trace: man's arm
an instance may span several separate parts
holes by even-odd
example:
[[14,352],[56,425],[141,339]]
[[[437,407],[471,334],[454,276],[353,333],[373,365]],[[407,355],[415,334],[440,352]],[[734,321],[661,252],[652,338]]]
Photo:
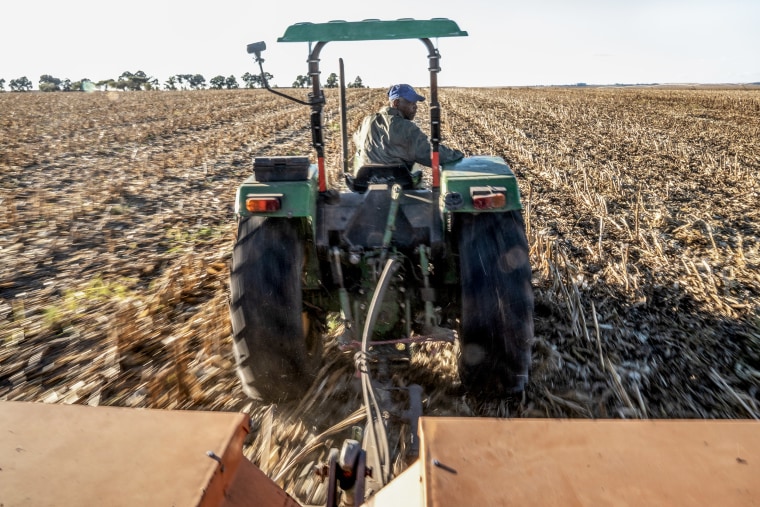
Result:
[[442,144],[439,144],[439,162],[442,164],[456,161],[464,158],[464,153],[458,150],[450,148]]
[[[432,146],[427,136],[417,125],[410,121],[405,121],[409,126],[409,132],[405,134],[406,138],[411,140],[411,147],[413,151],[414,161],[418,163],[429,167],[432,166],[431,154]],[[439,143],[439,163],[445,163],[452,162],[460,159],[465,156],[461,151],[453,149]]]

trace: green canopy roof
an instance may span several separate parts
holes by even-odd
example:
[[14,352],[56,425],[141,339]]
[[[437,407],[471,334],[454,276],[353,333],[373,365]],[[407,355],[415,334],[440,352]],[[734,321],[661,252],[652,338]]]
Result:
[[324,23],[313,23],[307,22],[297,23],[288,27],[284,35],[278,38],[278,42],[357,41],[368,40],[413,39],[464,36],[468,35],[466,31],[460,30],[456,22],[445,18],[435,18],[428,20],[405,19],[389,20],[370,19],[352,22],[342,21],[332,21]]

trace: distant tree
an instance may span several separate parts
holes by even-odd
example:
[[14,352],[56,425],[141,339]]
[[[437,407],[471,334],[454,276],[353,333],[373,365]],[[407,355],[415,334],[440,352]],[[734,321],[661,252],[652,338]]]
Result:
[[15,79],[11,80],[9,84],[11,91],[19,92],[23,92],[31,90],[33,85],[31,81],[25,76]]
[[301,75],[298,75],[292,85],[293,88],[303,88],[311,85],[311,81],[310,77]]
[[67,78],[62,81],[61,86],[61,90],[65,92],[68,92],[72,91],[72,85],[71,80]]
[[260,75],[254,75],[247,72],[240,77],[246,85],[245,87],[250,89],[256,87],[261,81]]
[[40,91],[45,92],[52,92],[61,90],[61,79],[46,74],[40,76],[38,87]]
[[183,90],[187,90],[190,85],[190,82],[194,75],[190,74],[178,74],[177,77],[179,83],[180,83],[182,91]]
[[200,89],[204,89],[206,85],[206,81],[204,77],[200,74],[195,74],[190,77],[189,82],[191,88],[195,90]]
[[113,87],[123,90],[139,91],[145,89],[152,89],[153,83],[157,84],[157,80],[146,75],[144,71],[138,70],[137,72],[133,73],[126,71],[121,74]]
[[328,88],[337,88],[339,84],[338,78],[337,74],[333,72],[328,77],[326,81],[325,87]]
[[267,72],[263,72],[263,80],[261,75],[257,74],[253,75],[247,72],[240,77],[246,85],[245,87],[248,88],[265,87],[265,82],[264,80],[265,78],[267,83],[271,81],[274,76]]
[[4,86],[6,81],[4,80],[6,79],[0,79],[0,91],[5,91]]
[[234,75],[231,75],[227,77],[225,81],[225,85],[227,89],[238,89],[239,85],[237,80]]
[[177,79],[175,76],[170,76],[164,84],[164,89],[167,90],[177,90],[177,85],[176,87]]
[[132,89],[133,84],[132,79],[134,75],[131,71],[124,71],[119,77],[115,84],[115,88],[122,90]]
[[124,71],[119,77],[116,84],[121,83],[123,83],[119,85],[121,89],[124,89],[128,87],[128,84],[132,79],[134,75],[132,72],[128,71]]
[[350,83],[346,86],[349,88],[364,88],[364,86],[362,80],[358,75],[353,82],[354,83]]
[[150,89],[152,78],[147,76],[143,71],[139,70],[132,76],[130,89],[135,90]]
[[210,82],[210,88],[213,89],[222,89],[224,86],[226,82],[226,78],[224,76],[218,75],[210,79],[209,84]]

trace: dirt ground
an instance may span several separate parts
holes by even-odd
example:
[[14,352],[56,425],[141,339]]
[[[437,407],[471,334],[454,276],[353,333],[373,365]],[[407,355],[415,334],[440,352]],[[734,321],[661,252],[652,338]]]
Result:
[[[308,473],[353,425],[362,425],[361,396],[351,358],[340,352],[329,335],[321,375],[304,401],[276,407],[245,399],[235,377],[227,306],[229,263],[236,232],[233,202],[236,186],[250,173],[252,156],[310,155],[309,109],[260,90],[220,91],[105,93],[0,93],[0,400],[201,410],[244,411],[252,416],[254,431],[244,452],[263,470],[303,502],[317,504],[324,492]],[[423,386],[423,414],[445,416],[625,418],[759,418],[760,409],[760,90],[737,88],[530,88],[522,89],[442,89],[444,143],[470,154],[500,155],[510,163],[520,183],[530,244],[535,296],[535,339],[530,384],[521,399],[480,401],[470,399],[458,386],[455,345],[435,344],[416,351],[409,370],[398,374],[398,382]],[[325,121],[331,182],[339,182],[340,129],[336,95],[329,90]],[[363,115],[383,105],[383,90],[348,90],[349,132],[355,129]],[[392,420],[395,470],[405,468],[408,427]],[[425,128],[426,112],[420,110],[418,121]]]

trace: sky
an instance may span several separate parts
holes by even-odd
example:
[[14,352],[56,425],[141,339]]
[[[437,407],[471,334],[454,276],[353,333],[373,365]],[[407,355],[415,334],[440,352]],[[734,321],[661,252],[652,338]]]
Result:
[[[258,73],[258,67],[246,50],[247,43],[265,41],[264,70],[273,76],[272,85],[289,87],[298,75],[307,74],[308,43],[277,43],[289,24],[306,21],[384,19],[445,17],[454,20],[469,36],[433,40],[442,55],[438,85],[476,87],[635,83],[737,83],[760,82],[760,0],[519,0],[356,1],[296,0],[266,2],[250,0],[130,0],[121,2],[84,0],[38,0],[7,2],[0,8],[0,78],[6,79],[5,90],[10,80],[25,76],[36,86],[42,73],[73,81],[85,78],[98,81],[141,70],[163,83],[174,74],[202,74],[208,82],[212,77]],[[359,76],[367,87],[385,87],[400,81],[423,87],[429,83],[426,48],[417,40],[377,42],[331,42],[321,51],[322,82],[333,72],[338,72],[338,59],[343,58],[347,83]]]

